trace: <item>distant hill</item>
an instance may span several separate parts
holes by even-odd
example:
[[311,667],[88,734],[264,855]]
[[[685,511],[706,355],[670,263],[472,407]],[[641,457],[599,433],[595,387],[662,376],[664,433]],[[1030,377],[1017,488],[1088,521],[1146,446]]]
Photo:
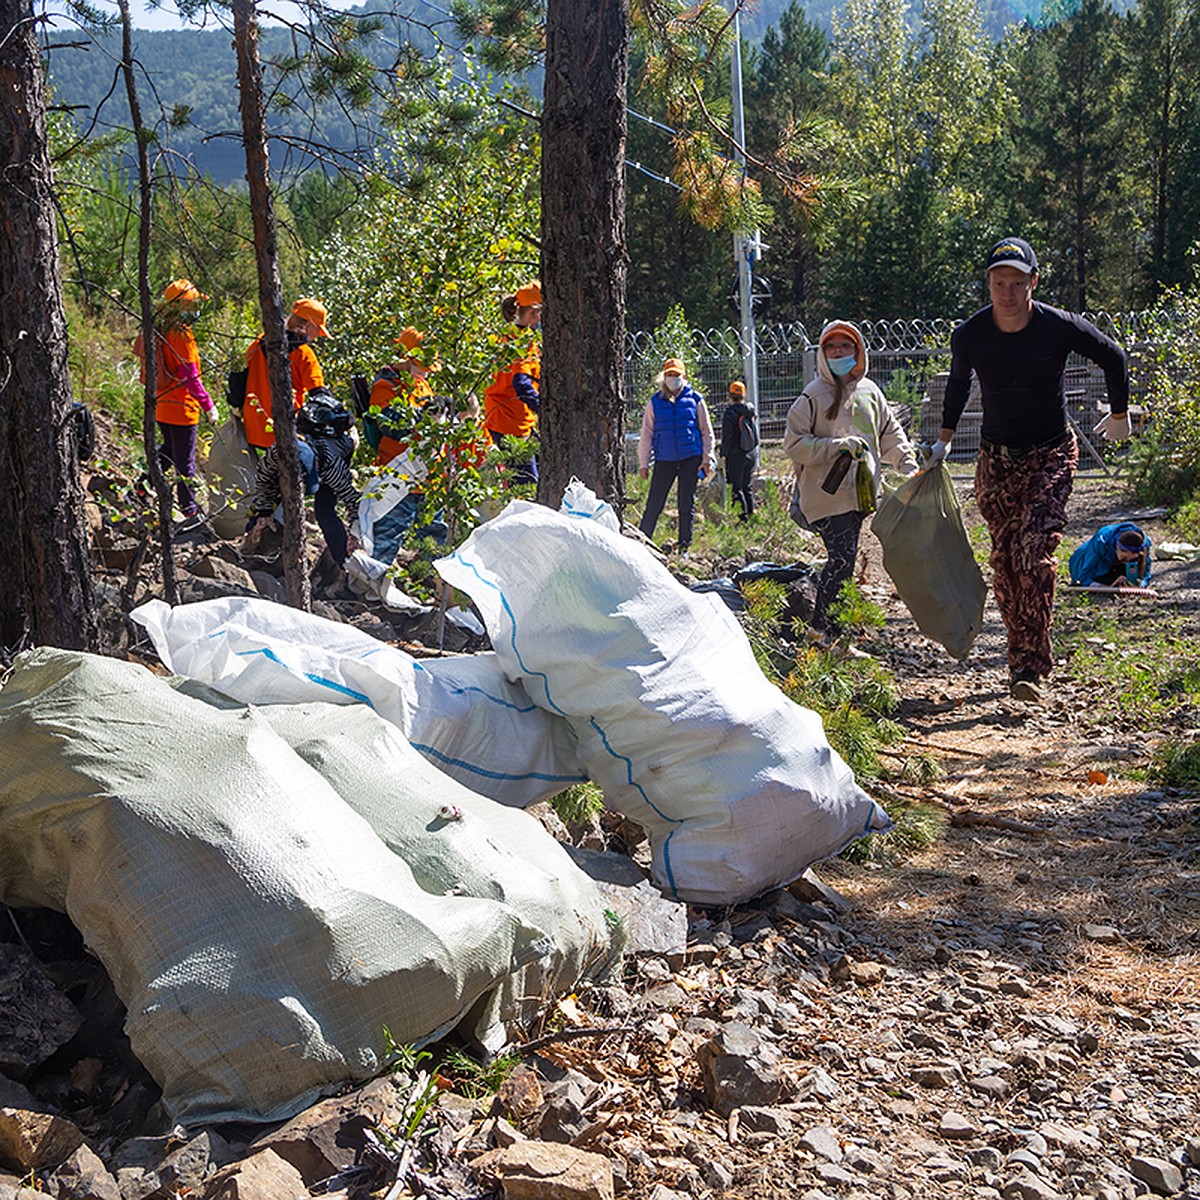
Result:
[[[134,31],[135,56],[142,70],[138,80],[143,120],[158,125],[161,140],[222,184],[244,176],[245,162],[241,144],[235,57],[231,34],[224,30]],[[121,36],[112,34],[85,46],[55,47],[54,43],[69,39],[51,36],[47,63],[53,105],[68,107],[77,128],[86,129],[94,120],[98,134],[129,126],[129,113],[123,83],[113,86]],[[321,104],[315,132],[309,114],[298,107],[292,114],[277,112],[271,126],[278,134],[300,138],[309,136],[346,151],[365,140],[369,148],[379,114],[365,114],[353,120],[334,102]],[[427,51],[433,48],[428,33],[401,20],[376,39],[371,55],[383,66],[394,61],[396,44],[409,41]],[[260,36],[260,54],[265,64],[291,54],[291,31],[281,26],[266,26]],[[281,147],[272,150],[273,170],[287,170],[287,152]],[[187,109],[186,121],[164,130],[167,117]],[[278,86],[278,76],[265,67],[268,86]]]
[[[143,117],[149,122],[163,120],[161,108],[189,110],[187,121],[162,135],[173,151],[192,160],[199,169],[224,184],[244,175],[232,40],[229,32],[204,30],[135,31],[136,56],[145,73],[141,81]],[[48,63],[54,104],[71,107],[74,121],[83,130],[95,119],[97,132],[129,126],[124,86],[113,86],[120,37],[101,38],[89,47],[53,45],[75,39],[52,35]],[[316,138],[348,151],[365,137],[369,149],[373,134],[368,119],[366,134],[334,103],[326,103],[320,110]],[[426,51],[434,47],[428,31],[400,17],[377,41],[373,55],[382,66],[393,61],[397,44],[409,42]],[[790,0],[762,0],[742,20],[743,37],[756,43],[779,18]],[[1026,18],[1005,0],[984,0],[986,28],[997,38],[1007,25]],[[265,62],[290,53],[290,31],[281,26],[266,26],[261,33],[260,52]],[[281,134],[302,137],[308,134],[307,117],[298,113],[289,119],[277,114],[272,127]],[[829,30],[836,0],[808,0],[807,12]],[[289,164],[280,147],[272,152],[273,169],[282,174]],[[1029,0],[1039,13],[1041,0]]]

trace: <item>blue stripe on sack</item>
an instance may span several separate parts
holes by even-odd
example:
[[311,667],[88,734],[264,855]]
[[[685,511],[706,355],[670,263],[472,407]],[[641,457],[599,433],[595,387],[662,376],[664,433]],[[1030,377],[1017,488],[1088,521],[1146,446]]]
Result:
[[557,713],[565,717],[570,716],[554,702],[550,695],[547,678],[544,673],[532,670],[525,665],[516,643],[516,621],[515,616],[502,590],[493,581],[483,578],[475,564],[468,562],[462,558],[460,553],[456,552],[451,558],[471,571],[480,582],[491,588],[498,594],[501,603],[508,616],[511,625],[510,640],[511,648],[522,670],[526,675],[539,678],[542,682],[547,704]]
[[[661,811],[650,799],[641,785],[634,781],[632,774],[632,763],[629,758],[616,752],[609,743],[606,733],[597,723],[594,717],[590,717],[589,722],[600,737],[603,746],[610,755],[625,764],[627,783],[640,794],[643,800],[662,820],[674,825],[683,825],[682,819],[671,818]],[[664,867],[673,897],[678,899],[669,852],[670,842],[676,830],[672,830],[663,844]]]
[[491,695],[478,686],[465,686],[451,689],[451,695],[461,695],[470,692],[478,693],[490,701],[504,707],[512,709],[521,714],[535,711],[539,708],[534,702],[526,706],[520,706],[510,701]]
[[596,509],[592,510],[580,509],[564,504],[561,510],[568,515],[575,518],[595,520],[607,509],[611,507],[605,502],[601,501]]
[[[313,673],[303,672],[303,677],[316,684],[365,704],[374,710],[374,706],[369,696],[354,690],[346,686]],[[263,648],[256,650],[236,652],[238,657],[247,657],[260,654],[290,672],[291,668],[286,664],[269,648]]]
[[554,775],[538,772],[515,774],[491,771],[468,762],[453,758],[430,746],[413,742],[413,747],[422,753],[451,765],[490,779],[515,781],[531,779],[554,783],[578,783],[587,781],[587,775]]

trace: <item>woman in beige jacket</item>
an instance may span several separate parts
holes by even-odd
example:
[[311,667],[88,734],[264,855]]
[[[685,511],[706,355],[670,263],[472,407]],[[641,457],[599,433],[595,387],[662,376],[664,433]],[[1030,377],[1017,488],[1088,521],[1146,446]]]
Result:
[[[819,580],[812,626],[820,633],[835,632],[827,610],[845,581],[852,576],[864,515],[858,500],[857,472],[869,472],[872,489],[878,494],[881,461],[908,475],[917,471],[918,465],[913,449],[878,386],[866,377],[868,357],[864,338],[855,324],[841,320],[829,322],[821,332],[817,354],[817,375],[793,404],[787,416],[784,449],[794,465],[796,476],[791,514],[798,524],[818,532],[825,546],[828,558]],[[832,492],[822,485],[843,453],[850,457],[850,468]]]

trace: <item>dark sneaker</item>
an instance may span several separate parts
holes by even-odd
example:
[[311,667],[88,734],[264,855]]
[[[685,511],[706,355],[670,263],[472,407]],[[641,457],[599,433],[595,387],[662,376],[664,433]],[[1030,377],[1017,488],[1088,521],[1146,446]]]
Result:
[[1014,699],[1026,702],[1037,703],[1042,700],[1041,682],[1037,673],[1031,670],[1023,670],[1014,673],[1010,680],[1010,696]]

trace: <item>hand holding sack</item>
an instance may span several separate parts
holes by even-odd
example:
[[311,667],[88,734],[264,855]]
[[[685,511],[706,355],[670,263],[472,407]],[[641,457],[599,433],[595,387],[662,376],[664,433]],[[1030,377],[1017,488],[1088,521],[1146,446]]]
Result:
[[1120,414],[1107,413],[1093,428],[1093,432],[1101,435],[1105,441],[1114,442],[1128,440],[1131,435],[1131,427],[1128,412]]

